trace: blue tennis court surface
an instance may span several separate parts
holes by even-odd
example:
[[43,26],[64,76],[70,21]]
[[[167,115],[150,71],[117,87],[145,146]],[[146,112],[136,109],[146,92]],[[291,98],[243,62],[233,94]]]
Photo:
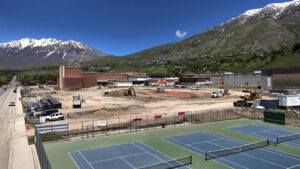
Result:
[[[276,138],[280,136],[284,136],[289,135],[296,134],[298,133],[293,131],[282,129],[277,128],[273,127],[260,125],[254,124],[252,125],[245,125],[236,127],[228,128],[227,130],[233,131],[236,132],[243,134],[245,134],[256,137],[270,140],[272,142],[276,142]],[[296,140],[289,141],[284,143],[285,144],[293,146],[298,147],[300,148],[300,139],[296,139]]]
[[[141,143],[137,142],[135,143],[131,143],[112,146],[80,151],[76,152],[71,152],[70,154],[72,158],[76,164],[78,168],[83,169],[94,169],[92,168],[99,169],[131,169],[143,167],[160,163],[172,160],[166,156],[147,146]],[[158,167],[164,169],[170,167],[171,164],[169,163]],[[188,169],[188,167],[180,167],[180,169]]]
[[[278,169],[285,168],[300,169],[300,157],[277,151],[267,148],[260,148],[258,149],[252,150],[240,153],[230,155],[214,159],[219,162],[232,168],[243,169]],[[164,138],[165,140],[199,154],[205,156],[205,152],[244,145],[249,144],[235,139],[223,136],[210,132],[198,132],[200,133],[195,133],[184,135],[175,136],[169,137]]]

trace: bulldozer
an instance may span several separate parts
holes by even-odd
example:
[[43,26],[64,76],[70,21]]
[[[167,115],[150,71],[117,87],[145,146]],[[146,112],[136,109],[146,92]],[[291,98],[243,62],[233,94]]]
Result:
[[245,96],[239,96],[246,101],[252,101],[256,99],[262,99],[262,97],[261,86],[250,86],[245,88],[241,91],[248,94],[243,95]]
[[123,91],[124,96],[136,96],[136,93],[134,87],[129,87],[128,89]]
[[165,92],[164,88],[162,88],[158,87],[154,92],[155,93],[165,93]]

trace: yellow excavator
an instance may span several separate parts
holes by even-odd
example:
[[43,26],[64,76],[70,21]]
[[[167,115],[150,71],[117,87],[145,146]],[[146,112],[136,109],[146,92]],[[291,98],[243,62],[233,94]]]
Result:
[[136,93],[134,87],[129,87],[128,89],[123,91],[124,96],[136,96]]
[[256,99],[262,99],[262,95],[261,86],[249,86],[245,88],[241,91],[248,94],[243,95],[245,96],[239,96],[246,101],[252,101]]

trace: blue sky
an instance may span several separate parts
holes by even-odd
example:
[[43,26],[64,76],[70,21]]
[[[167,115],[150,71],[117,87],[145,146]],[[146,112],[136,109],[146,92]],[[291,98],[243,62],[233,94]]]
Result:
[[[0,0],[0,43],[29,37],[38,39],[45,38],[53,38],[61,40],[72,40],[84,42],[94,48],[102,51],[106,53],[119,56],[134,53],[152,47],[172,42],[180,41],[226,21],[244,12],[249,9],[260,8],[270,3],[288,1],[286,0]],[[176,31],[180,37],[176,36]]]

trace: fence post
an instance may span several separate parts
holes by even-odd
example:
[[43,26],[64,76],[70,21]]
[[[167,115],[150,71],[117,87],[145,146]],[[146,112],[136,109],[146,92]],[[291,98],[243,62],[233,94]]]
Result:
[[107,136],[108,133],[107,129],[108,123],[107,118],[105,119],[106,123],[105,129],[106,131],[105,132]]
[[193,114],[191,110],[190,113],[190,122],[192,123],[190,123],[192,126],[193,115],[192,117]]
[[129,122],[130,128],[130,133],[132,129],[131,130],[132,126],[132,120],[130,115],[130,124]]
[[119,135],[121,131],[121,130],[120,117],[118,117],[119,129]]
[[137,130],[137,126],[138,122],[137,124],[138,119],[137,121],[137,115],[135,119],[136,125],[136,132]]
[[165,128],[167,124],[167,113],[165,113]]
[[147,131],[149,126],[148,117],[149,115],[145,116],[147,117],[146,120],[146,129]]
[[94,127],[94,121],[93,119],[92,126],[92,137],[94,137],[95,130]]
[[174,114],[174,123],[173,121],[174,127],[176,125],[175,120],[175,111]]
[[[157,124],[157,118],[155,118],[155,122],[156,128],[158,127]],[[157,115],[158,114],[154,115],[157,116]]]

